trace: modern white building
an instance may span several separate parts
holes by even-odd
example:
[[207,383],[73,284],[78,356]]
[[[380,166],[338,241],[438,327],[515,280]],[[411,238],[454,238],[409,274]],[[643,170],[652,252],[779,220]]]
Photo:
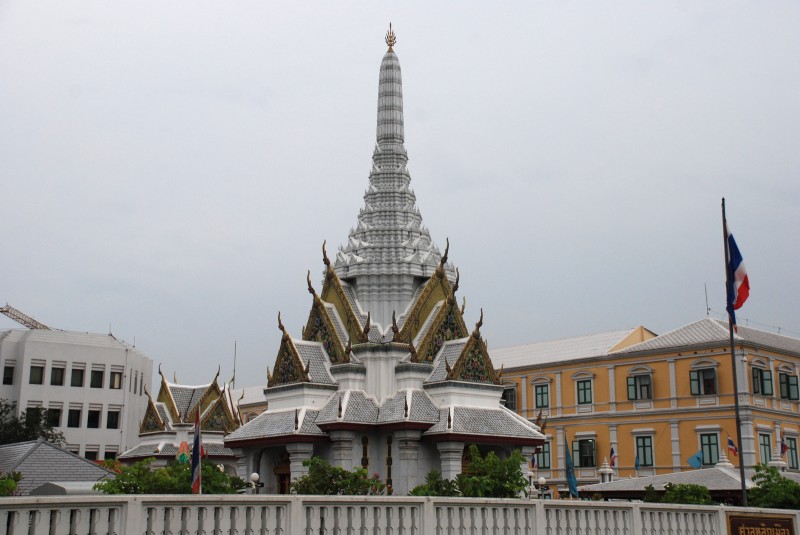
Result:
[[42,327],[0,331],[0,367],[2,371],[0,397],[17,404],[17,415],[31,408],[44,408],[52,424],[65,435],[66,449],[90,460],[112,458],[137,444],[139,424],[147,406],[147,397],[144,393],[145,386],[150,384],[152,375],[152,360],[131,346],[117,339],[113,335],[63,331]]

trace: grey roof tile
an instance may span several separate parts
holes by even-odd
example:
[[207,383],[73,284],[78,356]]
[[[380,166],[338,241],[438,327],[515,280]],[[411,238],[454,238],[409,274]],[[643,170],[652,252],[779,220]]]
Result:
[[263,438],[299,434],[325,435],[315,424],[318,411],[307,410],[300,427],[299,432],[295,431],[295,410],[275,412],[266,411],[242,426],[232,433],[226,436],[225,441],[258,438]]
[[366,322],[366,313],[363,313],[360,308],[360,304],[357,298],[357,293],[355,289],[351,285],[344,281],[340,281],[344,292],[351,306],[361,325],[364,326]]
[[530,438],[545,438],[542,434],[535,430],[532,424],[524,422],[512,412],[502,408],[494,409],[486,409],[455,406],[453,410],[453,416],[450,429],[447,428],[449,408],[439,410],[439,421],[423,434],[429,435],[450,433],[505,437]]
[[378,423],[387,423],[401,421],[407,421],[431,423],[438,421],[439,416],[439,412],[431,400],[424,392],[416,390],[411,390],[411,400],[409,406],[409,413],[408,418],[405,417],[406,399],[406,390],[402,390],[386,400],[380,408],[378,419]]
[[[143,444],[125,452],[119,456],[120,459],[146,457],[168,457],[173,458],[178,454],[179,444],[172,443],[168,443],[163,445],[159,451],[156,444]],[[204,442],[203,447],[206,453],[211,457],[222,456],[227,456],[232,457],[236,455],[232,450],[217,442]]]
[[444,304],[446,302],[443,300],[437,303],[432,310],[424,322],[422,327],[414,340],[414,344],[419,344],[424,337],[430,329],[433,321],[437,314]]
[[325,302],[325,307],[328,314],[334,326],[337,335],[342,344],[346,347],[348,342],[349,336],[338,314],[334,305]]
[[396,319],[398,326],[398,328],[402,329],[408,317],[408,315],[413,309],[427,283],[427,280],[426,283],[420,285],[415,292],[412,297],[405,311]]
[[447,370],[445,365],[445,361],[452,367],[456,362],[468,340],[465,338],[457,340],[445,342],[436,359],[434,370],[425,382],[430,383],[438,382],[446,380],[447,376]]
[[329,372],[326,364],[330,361],[321,344],[317,342],[310,342],[292,339],[304,364],[309,366],[309,375],[311,382],[315,383],[332,384],[336,384]]

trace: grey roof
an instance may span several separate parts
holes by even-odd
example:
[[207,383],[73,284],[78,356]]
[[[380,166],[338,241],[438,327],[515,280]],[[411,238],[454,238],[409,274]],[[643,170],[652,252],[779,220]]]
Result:
[[388,423],[402,421],[407,421],[433,423],[437,422],[439,418],[439,411],[435,406],[426,393],[418,390],[411,390],[411,401],[409,404],[409,411],[408,418],[405,417],[406,397],[407,390],[401,390],[393,396],[384,401],[380,408],[378,419],[378,423]]
[[525,421],[510,410],[500,407],[493,409],[474,408],[455,406],[453,410],[453,416],[450,429],[447,428],[449,408],[439,410],[439,419],[436,424],[424,433],[424,435],[431,435],[451,433],[503,437],[509,437],[531,439],[544,439],[544,435],[538,432],[531,423]]
[[364,326],[366,322],[366,314],[361,312],[360,304],[357,298],[356,291],[351,285],[344,281],[340,281],[343,290],[353,310],[361,325]]
[[180,418],[183,418],[194,406],[199,400],[210,385],[194,386],[185,386],[167,383],[170,392],[174,400],[179,413]]
[[490,357],[496,368],[503,366],[507,369],[519,367],[607,355],[612,349],[633,332],[635,329],[616,330],[529,344],[496,349],[490,351]]
[[[169,443],[164,444],[159,450],[157,444],[149,443],[151,444],[141,444],[132,449],[123,453],[118,457],[121,459],[147,457],[169,457],[173,458],[177,455],[179,444]],[[235,457],[234,451],[226,447],[222,444],[214,442],[204,442],[203,447],[208,456],[213,457]]]
[[[319,411],[306,410],[298,431],[295,430],[295,410],[277,412],[265,411],[254,419],[240,427],[232,433],[226,436],[225,441],[230,441],[283,436],[296,434],[309,435],[321,435],[325,434],[314,424]],[[298,415],[302,417],[302,410]]]
[[[629,347],[617,353],[629,353],[710,344],[729,344],[728,323],[710,318],[704,318],[698,321],[678,328],[649,340]],[[782,335],[767,332],[739,325],[738,332],[734,334],[735,343],[746,342],[776,349],[780,351],[795,353],[800,355],[800,340]]]
[[367,336],[370,343],[374,343],[379,344],[393,342],[394,334],[390,327],[386,329],[388,330],[384,333],[380,332],[378,328],[373,323]]
[[171,418],[169,417],[169,413],[164,403],[162,402],[155,402],[155,406],[158,413],[164,423],[166,424],[168,428],[171,427]]
[[402,329],[407,319],[409,314],[415,305],[419,298],[427,283],[428,282],[421,284],[417,289],[413,295],[406,309],[400,316],[396,318],[398,328]]
[[309,375],[311,382],[316,383],[331,384],[335,384],[335,382],[330,374],[326,365],[329,361],[329,359],[320,343],[316,342],[310,342],[292,339],[304,364],[309,366]]
[[23,477],[17,488],[20,495],[28,495],[32,490],[52,481],[98,481],[109,478],[113,478],[114,474],[90,461],[52,444],[40,439],[35,441],[0,446],[0,458],[2,465],[0,469],[4,472],[20,472]]
[[448,372],[445,365],[445,361],[452,367],[456,362],[468,340],[466,338],[457,340],[445,342],[437,357],[434,370],[425,382],[428,383],[438,382],[446,380]]
[[[645,487],[652,484],[656,491],[663,491],[665,483],[682,484],[698,484],[706,487],[711,491],[736,491],[741,489],[738,467],[731,466],[726,467],[718,466],[708,468],[641,477],[624,479],[603,483],[581,486],[579,490],[590,492],[645,492]],[[754,486],[751,480],[754,471],[748,469],[745,474],[746,480],[746,487],[750,488]]]
[[324,305],[329,316],[333,324],[339,339],[344,346],[346,346],[348,342],[349,336],[343,324],[342,323],[335,306],[329,303],[325,303]]

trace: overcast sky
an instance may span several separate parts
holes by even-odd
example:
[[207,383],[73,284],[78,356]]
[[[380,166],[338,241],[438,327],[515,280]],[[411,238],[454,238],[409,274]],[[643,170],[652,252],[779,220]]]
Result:
[[[309,268],[320,289],[322,241],[327,238],[331,255],[344,242],[362,204],[374,147],[378,72],[388,23],[392,20],[403,74],[406,140],[412,183],[424,221],[441,249],[449,236],[451,261],[459,267],[469,326],[484,308],[484,334],[492,348],[643,325],[661,334],[706,316],[705,285],[711,310],[724,310],[724,271],[720,200],[727,197],[728,217],[750,273],[752,295],[739,314],[742,323],[800,336],[800,30],[800,2],[463,2],[446,5],[421,2],[6,1],[0,2],[0,201],[2,208],[0,298],[55,329],[112,333],[136,346],[185,384],[207,383],[221,364],[223,380],[230,378],[237,341],[237,387],[263,384],[279,346],[278,310],[292,335],[299,337],[312,303],[304,282]],[[20,327],[2,315],[0,329]]]

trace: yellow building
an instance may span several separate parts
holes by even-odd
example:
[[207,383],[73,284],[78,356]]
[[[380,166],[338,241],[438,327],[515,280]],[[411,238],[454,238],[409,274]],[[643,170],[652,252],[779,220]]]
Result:
[[605,472],[615,479],[692,469],[694,455],[703,467],[713,466],[725,455],[736,466],[742,458],[746,468],[763,462],[798,471],[797,439],[800,432],[800,407],[798,403],[798,372],[800,368],[800,340],[741,326],[734,338],[742,429],[742,448],[739,456],[728,450],[728,437],[736,442],[733,376],[727,323],[707,318],[658,336],[643,327],[494,350],[490,353],[495,366],[504,366],[505,403],[531,421],[538,419],[548,440],[537,455],[537,478],[543,476],[554,486],[564,488],[566,449],[572,457],[579,485],[602,481],[604,459],[612,465],[612,449],[616,457],[612,472]]

